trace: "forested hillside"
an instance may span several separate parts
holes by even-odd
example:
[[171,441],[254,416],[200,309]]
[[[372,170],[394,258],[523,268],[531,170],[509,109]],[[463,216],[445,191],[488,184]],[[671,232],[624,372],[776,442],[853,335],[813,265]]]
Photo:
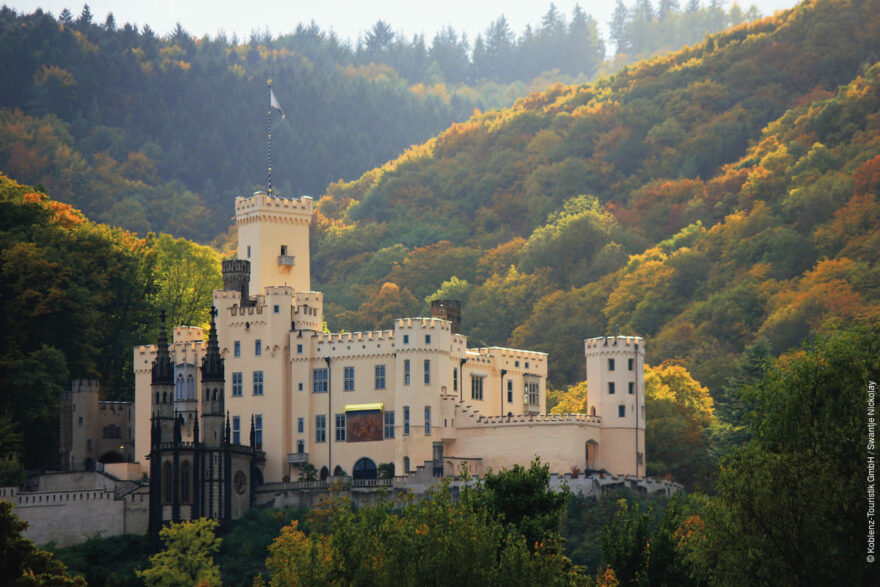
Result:
[[702,45],[638,64],[591,85],[554,87],[518,101],[511,109],[478,115],[353,182],[332,184],[319,205],[313,251],[315,285],[327,293],[326,314],[332,328],[357,329],[387,326],[389,316],[426,312],[426,300],[441,294],[464,299],[464,328],[472,342],[520,346],[550,352],[550,382],[559,387],[584,379],[581,339],[616,331],[646,335],[649,363],[680,360],[727,410],[734,410],[725,389],[755,377],[755,365],[844,320],[880,318],[877,191],[880,161],[880,23],[880,3],[876,0],[809,1],[786,13],[710,36]]
[[[364,23],[366,34],[353,46],[313,25],[291,24],[292,33],[276,37],[254,34],[247,42],[222,36],[195,38],[179,27],[164,39],[146,27],[117,23],[111,14],[99,18],[85,6],[76,18],[67,9],[56,18],[41,11],[28,15],[0,7],[0,170],[22,183],[45,186],[53,198],[81,208],[90,218],[138,232],[161,231],[206,242],[227,229],[231,199],[266,185],[266,79],[273,78],[276,95],[289,116],[273,125],[274,186],[283,194],[321,194],[331,181],[354,178],[481,109],[505,106],[531,91],[542,89],[554,80],[585,81],[615,64],[603,63],[606,48],[593,19],[578,7],[569,18],[551,5],[540,23],[516,35],[502,16],[472,42],[449,26],[431,40],[419,35],[409,38],[393,30],[393,22]],[[622,17],[621,34],[643,39],[639,48],[618,40],[618,46],[627,53],[613,62],[618,65],[634,56],[697,40],[705,33],[754,15],[691,2],[683,12],[665,0],[655,15],[649,1],[641,0],[629,16]]]

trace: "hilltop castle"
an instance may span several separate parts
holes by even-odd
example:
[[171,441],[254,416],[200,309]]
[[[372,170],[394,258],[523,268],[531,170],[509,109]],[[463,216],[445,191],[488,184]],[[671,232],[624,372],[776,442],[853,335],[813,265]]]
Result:
[[[547,354],[499,347],[468,348],[466,335],[459,333],[461,306],[453,299],[432,302],[431,317],[398,318],[390,331],[323,333],[323,296],[311,290],[309,238],[312,198],[287,199],[257,191],[252,197],[235,199],[235,222],[238,228],[238,259],[223,262],[224,290],[214,291],[211,333],[206,342],[200,328],[176,327],[172,342],[134,348],[136,458],[142,462],[150,455],[151,495],[164,520],[200,515],[236,517],[253,502],[254,489],[264,482],[296,480],[304,467],[313,466],[321,479],[345,475],[358,479],[376,479],[381,465],[401,477],[427,467],[434,476],[455,475],[466,467],[472,474],[530,462],[537,455],[555,472],[594,471],[644,476],[644,447],[643,340],[636,337],[603,337],[585,341],[590,414],[546,415]],[[208,478],[216,485],[207,510]]]

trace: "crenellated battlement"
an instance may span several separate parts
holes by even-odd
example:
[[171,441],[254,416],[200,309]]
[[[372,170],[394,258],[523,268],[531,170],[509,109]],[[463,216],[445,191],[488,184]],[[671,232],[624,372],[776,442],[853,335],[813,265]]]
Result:
[[71,387],[71,391],[75,393],[99,393],[99,381],[92,379],[77,379],[72,381]]
[[394,331],[390,330],[382,330],[378,331],[353,332],[331,333],[318,333],[315,335],[317,344],[325,344],[351,342],[391,341],[394,339]]
[[447,331],[451,331],[453,325],[450,321],[438,318],[420,317],[409,317],[395,320],[395,330],[404,330],[423,329],[427,328]]
[[609,336],[587,339],[584,342],[585,355],[588,359],[592,357],[619,354],[632,354],[638,345],[639,354],[643,355],[645,351],[645,342],[642,337],[628,336]]
[[259,191],[254,193],[252,197],[237,197],[235,200],[235,212],[237,217],[243,215],[259,212],[290,212],[311,215],[313,207],[313,198],[307,196],[303,196],[299,198],[288,198],[270,195],[263,191]]
[[514,414],[499,416],[483,416],[469,404],[461,405],[456,397],[448,395],[442,399],[455,403],[456,418],[465,418],[457,420],[456,427],[460,428],[535,425],[551,425],[563,423],[571,423],[589,425],[601,425],[601,417],[584,414]]

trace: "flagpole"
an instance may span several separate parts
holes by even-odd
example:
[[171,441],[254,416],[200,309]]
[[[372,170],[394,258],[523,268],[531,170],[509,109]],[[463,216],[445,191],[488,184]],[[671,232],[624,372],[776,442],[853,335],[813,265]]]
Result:
[[268,195],[272,195],[272,185],[271,181],[272,177],[271,148],[271,113],[272,109],[271,100],[271,86],[272,80],[268,78],[267,83],[267,191]]

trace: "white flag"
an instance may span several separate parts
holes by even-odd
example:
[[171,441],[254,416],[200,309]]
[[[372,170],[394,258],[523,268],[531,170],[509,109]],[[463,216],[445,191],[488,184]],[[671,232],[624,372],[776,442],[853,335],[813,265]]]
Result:
[[286,115],[279,103],[273,91],[270,87],[270,106],[280,112],[282,118],[286,120]]

